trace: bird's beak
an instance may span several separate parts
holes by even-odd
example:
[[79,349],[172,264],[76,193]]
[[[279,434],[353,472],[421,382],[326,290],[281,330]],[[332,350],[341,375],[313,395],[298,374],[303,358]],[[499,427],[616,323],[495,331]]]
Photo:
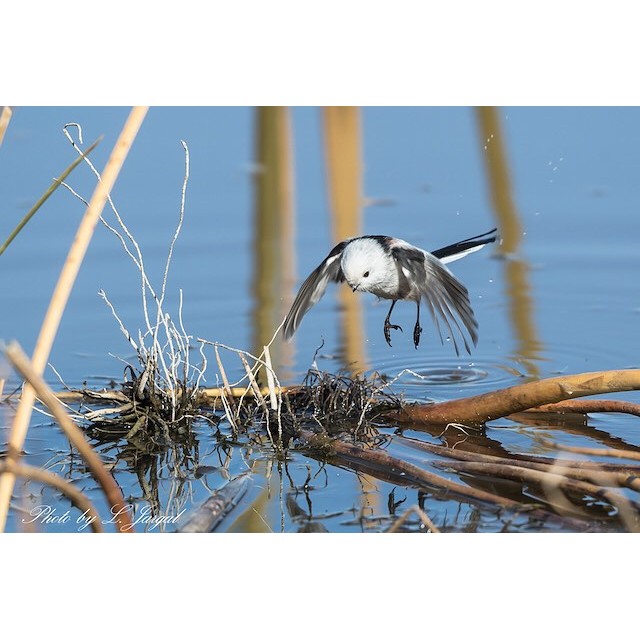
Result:
[[353,292],[356,292],[358,288],[358,285],[355,285],[351,286]]

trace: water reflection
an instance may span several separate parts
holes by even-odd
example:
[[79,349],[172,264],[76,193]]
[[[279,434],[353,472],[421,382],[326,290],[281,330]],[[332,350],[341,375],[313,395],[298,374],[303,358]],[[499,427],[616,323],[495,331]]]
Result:
[[[253,323],[254,327],[253,354],[260,354],[264,346],[270,342],[275,331],[282,321],[293,299],[293,288],[295,277],[293,178],[293,151],[290,116],[288,107],[259,107],[256,111],[256,159],[257,167],[254,190],[254,269],[253,282],[254,298]],[[290,371],[292,346],[278,337],[270,348],[272,363],[276,370]]]
[[[227,480],[249,469],[258,480],[244,505],[228,516],[224,531],[307,531],[382,530],[414,504],[426,511],[443,531],[484,531],[553,528],[523,513],[503,511],[424,488],[408,487],[397,476],[378,474],[367,465],[352,463],[349,467],[319,462],[301,449],[291,449],[284,460],[274,453],[259,424],[252,432],[233,432],[222,417],[220,431],[202,425],[181,443],[162,452],[139,441],[127,442],[115,433],[112,443],[94,433],[93,440],[136,510],[149,507],[153,513],[173,515],[200,502]],[[523,228],[533,228],[532,220],[520,219],[516,204],[523,194],[512,189],[498,110],[480,107],[477,112],[486,180],[503,238],[504,286],[515,343],[515,355],[505,356],[511,338],[495,339],[495,350],[463,363],[439,352],[379,349],[364,342],[362,298],[342,286],[336,288],[341,312],[329,317],[339,323],[340,364],[328,363],[329,370],[348,364],[351,371],[376,370],[391,380],[407,367],[416,372],[395,382],[392,391],[403,392],[408,401],[448,399],[518,383],[524,374],[537,377],[542,345],[537,338],[529,261],[520,256]],[[291,304],[296,282],[294,179],[291,110],[284,107],[266,107],[253,110],[254,159],[259,169],[254,179],[252,218],[223,221],[231,239],[221,250],[221,265],[237,264],[237,270],[227,280],[244,302],[244,265],[252,263],[252,351],[258,354],[269,340]],[[487,454],[517,462],[534,462],[560,455],[550,444],[600,445],[623,452],[639,452],[635,424],[616,416],[524,414],[477,431],[464,431],[454,426],[424,434],[380,428],[383,440],[372,443],[372,447],[394,449],[397,457],[446,474],[450,478],[523,502],[549,503],[547,496],[521,483],[433,466],[443,458],[420,449],[410,439],[421,439],[455,451]],[[361,110],[351,107],[332,107],[321,111],[326,168],[326,183],[317,188],[329,194],[331,219],[299,217],[314,233],[330,224],[334,241],[362,233],[362,200],[363,154]],[[551,330],[543,348],[563,369],[576,362],[590,370],[619,365],[629,354],[606,334],[584,348],[580,332],[565,336]],[[84,467],[49,427],[34,425],[26,446],[29,461],[46,465],[52,450],[61,452],[50,467],[89,492],[97,493]],[[633,272],[634,248],[627,244],[625,261],[603,263],[587,277],[567,269],[564,277],[580,275],[579,283],[598,275],[603,286],[615,282],[623,295],[610,298],[630,317],[619,298],[633,299],[619,273]],[[562,324],[555,315],[557,301],[564,293],[558,285],[551,295],[548,286],[560,282],[555,271],[545,282],[544,295],[535,299],[542,322]],[[293,345],[275,341],[271,354],[278,373],[292,375]],[[384,137],[385,131],[373,129],[366,159],[369,170],[388,171],[389,153],[375,155],[372,138]],[[322,159],[312,144],[316,131],[298,130],[301,171],[308,165],[312,153]],[[412,154],[409,161],[394,168],[407,184],[414,185]],[[390,178],[383,188],[398,189],[400,206],[406,206],[410,191]],[[195,259],[203,225],[201,221],[187,248]],[[413,119],[408,129],[393,134],[404,140],[420,129],[421,121]],[[563,249],[545,244],[535,258],[546,260]],[[253,236],[251,256],[239,255],[238,246],[244,246],[245,233]],[[394,222],[409,228],[421,219],[401,213]],[[458,128],[453,120],[446,144],[458,146]],[[234,216],[245,209],[232,197],[224,202]],[[528,151],[520,157],[529,173],[537,168]],[[92,387],[107,382],[92,370],[86,377]],[[8,424],[12,415],[8,405],[0,405],[0,420]],[[238,166],[229,146],[222,161],[227,166]],[[587,266],[595,264],[589,251],[575,254]],[[99,364],[105,350],[101,341],[91,353]],[[603,513],[603,528],[620,529],[618,524]],[[627,220],[624,235],[632,238],[637,225]],[[243,318],[244,311],[227,306],[230,317]],[[573,300],[586,299],[584,288],[573,290]],[[450,183],[439,182],[441,193],[455,191]],[[19,512],[12,514],[13,531],[20,528]],[[85,308],[76,308],[75,317],[85,322]],[[320,357],[334,357],[336,350],[333,344]],[[181,277],[195,278],[199,270],[193,269]],[[531,177],[523,170],[518,187]],[[444,201],[444,208],[457,206],[452,199]],[[440,154],[430,146],[428,150],[439,162]],[[25,495],[38,489],[28,482]],[[21,270],[11,266],[12,276],[18,278]],[[477,157],[469,157],[469,169],[477,163]],[[405,119],[400,109],[392,118]],[[471,187],[463,195],[475,197]],[[409,523],[404,530],[418,529]]]
[[[362,155],[360,111],[357,107],[323,107],[325,142],[327,185],[332,219],[332,230],[334,245],[347,238],[362,235],[361,215],[363,202],[362,187]],[[360,373],[368,369],[363,336],[363,316],[360,298],[346,287],[342,286],[338,288],[341,313],[341,338],[340,350],[346,368],[353,374]]]
[[528,263],[518,255],[522,236],[522,227],[513,196],[507,159],[498,109],[494,107],[477,107],[477,113],[482,154],[485,163],[488,186],[497,220],[502,243],[496,250],[505,258],[504,265],[506,292],[509,303],[511,322],[518,344],[515,356],[530,376],[539,377],[540,371],[535,361],[540,358],[542,346],[537,337],[533,317],[533,305],[530,292]]

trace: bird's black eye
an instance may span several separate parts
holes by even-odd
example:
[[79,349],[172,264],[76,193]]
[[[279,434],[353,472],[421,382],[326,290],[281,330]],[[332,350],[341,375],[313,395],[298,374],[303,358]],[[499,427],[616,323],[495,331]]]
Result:
[[363,274],[363,278],[364,276],[365,278],[369,276],[369,271],[367,271]]

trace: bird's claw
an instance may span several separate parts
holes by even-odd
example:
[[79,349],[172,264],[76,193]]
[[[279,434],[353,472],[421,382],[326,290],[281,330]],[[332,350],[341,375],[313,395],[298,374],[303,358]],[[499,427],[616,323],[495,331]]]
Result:
[[414,345],[417,350],[417,346],[418,347],[422,330],[421,326],[417,323],[415,324],[413,335]]
[[401,326],[397,325],[390,324],[389,322],[385,322],[384,327],[384,336],[386,341],[389,346],[391,346],[390,333],[390,329],[398,330],[403,331]]

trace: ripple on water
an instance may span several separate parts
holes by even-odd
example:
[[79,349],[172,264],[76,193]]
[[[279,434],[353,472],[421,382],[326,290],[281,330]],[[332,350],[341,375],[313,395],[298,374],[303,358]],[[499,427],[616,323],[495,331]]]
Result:
[[437,395],[453,395],[453,391],[464,386],[466,396],[476,394],[522,382],[526,375],[517,364],[510,360],[486,357],[470,360],[443,359],[435,357],[431,358],[420,355],[409,354],[409,355],[372,363],[372,369],[383,375],[389,380],[397,379],[390,388],[396,392],[402,392],[407,396],[416,399],[424,398],[424,393],[430,394],[434,387],[438,388]]

